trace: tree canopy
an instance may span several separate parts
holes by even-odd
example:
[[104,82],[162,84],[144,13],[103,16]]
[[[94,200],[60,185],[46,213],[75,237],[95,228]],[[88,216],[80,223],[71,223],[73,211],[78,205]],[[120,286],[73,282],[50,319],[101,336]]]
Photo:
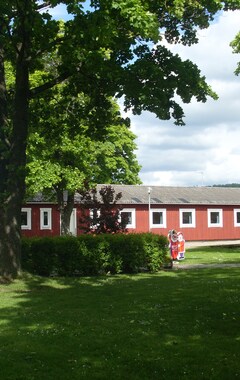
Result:
[[74,192],[78,189],[83,188],[86,182],[91,186],[101,183],[117,183],[134,184],[141,183],[138,174],[140,169],[135,152],[137,148],[135,141],[136,137],[129,128],[129,120],[121,117],[118,105],[114,101],[110,101],[109,116],[102,125],[104,129],[95,134],[89,122],[89,118],[84,116],[88,107],[88,100],[82,93],[76,98],[62,94],[62,87],[49,102],[43,102],[41,112],[38,111],[31,121],[27,153],[27,190],[28,194],[34,194],[48,190],[62,191],[66,189],[70,192]]

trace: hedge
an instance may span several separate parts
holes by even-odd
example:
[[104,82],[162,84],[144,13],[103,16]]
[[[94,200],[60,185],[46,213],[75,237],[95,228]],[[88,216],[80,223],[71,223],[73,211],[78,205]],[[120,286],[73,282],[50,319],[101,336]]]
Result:
[[85,276],[103,274],[109,273],[113,274],[120,273],[136,273],[142,271],[150,271],[154,272],[159,270],[168,252],[167,243],[167,238],[162,235],[158,235],[150,233],[145,233],[141,234],[120,234],[82,235],[78,237],[55,237],[33,238],[22,238],[22,267],[24,271],[43,276]]

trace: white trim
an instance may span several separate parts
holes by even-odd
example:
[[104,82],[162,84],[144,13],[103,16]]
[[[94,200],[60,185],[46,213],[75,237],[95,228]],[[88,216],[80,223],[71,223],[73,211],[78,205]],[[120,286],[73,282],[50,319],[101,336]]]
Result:
[[[43,230],[48,229],[52,229],[52,209],[50,208],[40,208],[40,229]],[[47,224],[44,224],[44,214],[47,213]]]
[[[196,226],[196,210],[194,209],[187,208],[183,209],[179,209],[179,222],[180,228],[195,228]],[[185,213],[191,213],[192,218],[192,222],[190,223],[183,223],[183,213],[187,212]]]
[[[93,217],[94,209],[90,209],[89,212],[89,216],[91,220],[90,224],[91,223],[90,227],[93,231],[94,230],[99,226],[99,223],[93,224]],[[97,218],[99,218],[101,214],[100,209],[97,209]]]
[[125,208],[120,211],[120,215],[121,214],[124,212],[133,214],[131,216],[132,221],[130,221],[132,222],[128,224],[127,223],[126,228],[134,228],[135,230],[136,226],[136,209],[134,208]]
[[27,217],[27,223],[28,224],[24,225],[21,224],[21,229],[24,230],[31,230],[32,226],[31,225],[31,210],[32,212],[31,208],[21,208],[21,212],[22,212],[26,213]]
[[[223,227],[223,210],[221,209],[216,209],[212,208],[214,209],[210,209],[206,210],[208,211],[208,227]],[[219,221],[216,223],[212,223],[211,220],[211,213],[218,213],[219,215]]]
[[240,209],[234,209],[234,227],[240,227],[240,221],[238,224],[237,219],[237,214],[240,213]]
[[[166,209],[151,208],[150,211],[151,218],[150,219],[150,228],[166,228]],[[156,224],[153,223],[153,213],[162,213],[162,223]]]

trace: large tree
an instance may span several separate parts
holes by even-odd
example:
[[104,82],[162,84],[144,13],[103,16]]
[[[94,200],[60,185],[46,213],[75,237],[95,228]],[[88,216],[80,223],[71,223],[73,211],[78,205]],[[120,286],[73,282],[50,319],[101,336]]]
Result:
[[[86,1],[66,0],[7,0],[0,3],[0,185],[1,196],[0,203],[0,275],[16,276],[20,269],[20,213],[25,191],[26,148],[29,122],[29,102],[32,97],[40,97],[42,93],[67,79],[73,91],[86,93],[91,98],[93,108],[101,109],[106,96],[125,96],[125,107],[138,115],[143,110],[149,110],[162,119],[173,117],[178,125],[183,122],[183,111],[175,99],[175,94],[179,95],[183,102],[190,102],[194,95],[198,101],[206,101],[208,95],[214,95],[196,66],[189,61],[182,61],[179,56],[175,56],[168,51],[161,42],[164,37],[171,43],[193,44],[197,42],[196,32],[197,28],[206,28],[217,12],[222,9],[236,9],[240,7],[239,0],[231,0],[223,2],[216,0],[208,0],[201,2],[194,0],[155,1],[151,0],[90,0],[90,7],[84,6]],[[42,57],[54,52],[58,55],[54,70],[49,71],[39,87],[30,87],[29,74],[39,68]],[[63,32],[59,23],[52,19],[46,10],[59,4],[66,4],[67,11],[73,16],[67,21]],[[15,75],[14,87],[7,87],[5,75],[5,61],[11,62]]]
[[[101,128],[94,131],[87,111],[89,104],[89,98],[80,93],[77,97],[70,96],[65,85],[58,85],[54,92],[38,105],[38,112],[35,112],[36,102],[31,102],[30,132],[28,141],[27,156],[27,195],[31,196],[40,192],[57,199],[58,204],[61,215],[61,235],[67,235],[70,230],[70,219],[74,204],[74,193],[80,189],[84,190],[86,185],[92,187],[99,183],[114,183],[137,184],[141,182],[138,176],[140,168],[135,153],[136,145],[134,141],[136,137],[129,128],[129,119],[121,116],[118,106],[115,101],[108,99],[108,116],[101,124]],[[66,189],[68,194],[66,200],[64,196]]]

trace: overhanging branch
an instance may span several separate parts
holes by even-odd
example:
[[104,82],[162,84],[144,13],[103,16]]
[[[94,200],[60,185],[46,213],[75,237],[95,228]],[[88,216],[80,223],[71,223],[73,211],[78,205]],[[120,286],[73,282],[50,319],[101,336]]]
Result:
[[56,85],[63,82],[64,80],[68,79],[70,75],[69,74],[67,71],[59,76],[47,82],[40,86],[30,89],[29,94],[29,98],[33,98],[37,96],[41,93],[47,90],[52,88]]

